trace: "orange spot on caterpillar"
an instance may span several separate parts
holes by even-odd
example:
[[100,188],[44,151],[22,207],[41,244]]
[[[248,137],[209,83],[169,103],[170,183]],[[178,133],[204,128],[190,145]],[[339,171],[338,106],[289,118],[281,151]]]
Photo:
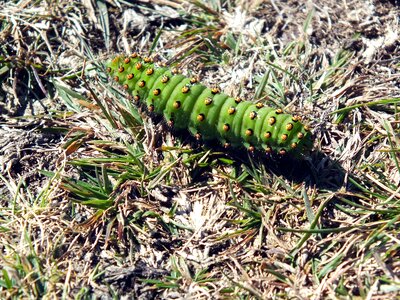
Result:
[[183,88],[182,86],[182,90],[181,88],[182,93],[186,94],[187,93],[191,90],[190,89],[188,86],[184,86]]
[[276,110],[276,114],[282,114],[283,112],[283,110],[279,108],[279,109]]
[[264,135],[264,137],[267,139],[271,137],[272,133],[271,135],[271,132],[267,131],[269,132],[265,132]]
[[177,74],[181,72],[180,71],[179,69],[174,67],[174,68],[171,69],[171,73],[173,74]]
[[234,99],[236,103],[238,103],[242,102],[242,99],[239,97],[235,97],[235,99]]
[[176,101],[173,103],[173,107],[176,109],[179,109],[181,106],[181,102],[180,101]]
[[154,110],[154,106],[155,105],[151,104],[148,106],[148,110],[151,112],[155,111]]
[[214,100],[210,97],[207,97],[204,101],[204,102],[206,106],[210,105],[213,101]]
[[304,128],[305,131],[309,131],[310,129],[311,128],[307,125],[305,125]]
[[225,142],[223,146],[226,150],[227,149],[231,147],[231,144],[229,142]]
[[145,63],[149,63],[153,61],[152,58],[148,57],[144,57],[143,59]]
[[109,67],[107,67],[107,72],[110,73],[111,73],[112,69]]
[[280,155],[285,155],[286,154],[286,150],[284,149],[280,149],[279,152]]
[[304,135],[302,132],[299,132],[297,135],[298,138],[301,139],[305,136]]
[[217,87],[213,87],[211,90],[212,94],[215,94],[213,95],[220,93],[220,89]]
[[119,81],[119,77],[117,76],[115,76],[114,79],[114,81],[118,82]]
[[267,154],[272,153],[272,148],[268,146],[265,148],[266,153],[269,153]]
[[195,136],[196,140],[201,140],[202,136],[201,133],[196,133]]
[[276,122],[276,118],[274,117],[270,117],[268,121],[269,125],[274,125]]
[[291,148],[294,149],[296,148],[298,144],[295,142],[294,141],[291,145]]
[[292,121],[297,122],[301,120],[301,117],[296,115],[292,117]]
[[127,79],[130,80],[134,78],[134,74],[132,73],[127,75]]
[[198,79],[194,77],[190,79],[190,83],[193,84],[197,83],[198,81]]
[[129,88],[128,84],[124,84],[123,87],[125,90],[128,90]]
[[148,75],[152,75],[154,73],[154,69],[152,68],[150,68],[146,70],[146,74]]
[[161,79],[162,84],[163,83],[167,83],[169,81],[169,77],[165,75],[163,75]]
[[153,90],[153,95],[156,96],[160,95],[161,94],[161,90],[160,89],[157,89]]
[[197,120],[200,122],[204,121],[205,117],[205,115],[204,114],[200,114],[197,116]]
[[142,88],[145,87],[146,82],[143,80],[142,80],[138,82],[138,86]]
[[120,66],[118,69],[119,74],[120,73],[124,72],[125,68],[124,70],[124,67]]
[[288,135],[286,134],[282,134],[281,138],[283,140],[281,141],[286,141],[288,137]]
[[130,58],[128,57],[124,59],[124,63],[127,64],[131,63],[130,62]]
[[223,126],[223,130],[226,132],[230,130],[230,125],[228,124],[224,124]]
[[139,55],[135,52],[131,54],[131,58],[137,58],[138,56]]
[[142,63],[138,62],[135,66],[136,69],[139,70],[142,68]]
[[252,129],[248,129],[245,131],[245,135],[248,136],[252,136],[253,134],[253,130]]
[[234,107],[230,107],[228,110],[228,114],[231,115],[235,113],[236,112],[236,108]]
[[139,102],[140,100],[140,96],[138,95],[134,95],[133,97],[134,101]]
[[286,130],[291,131],[293,128],[293,124],[292,123],[288,123],[287,125],[286,123]]
[[171,119],[167,122],[167,124],[169,127],[173,127],[174,123],[174,121],[175,120]]
[[251,145],[248,147],[248,151],[250,152],[254,152],[255,151],[255,147]]
[[250,112],[249,116],[251,120],[254,120],[257,116],[257,112],[253,111],[251,112]]
[[257,104],[256,102],[256,107],[259,109],[265,106],[264,105],[264,104],[260,102],[258,102]]

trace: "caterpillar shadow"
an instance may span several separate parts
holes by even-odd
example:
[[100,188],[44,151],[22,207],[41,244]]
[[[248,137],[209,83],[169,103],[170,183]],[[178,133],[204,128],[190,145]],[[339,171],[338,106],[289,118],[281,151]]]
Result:
[[[174,132],[181,140],[184,144],[188,144],[196,151],[212,150],[212,158],[218,160],[222,158],[230,158],[233,162],[233,167],[240,169],[241,165],[245,165],[249,168],[263,168],[271,175],[279,176],[291,181],[298,183],[303,183],[309,186],[332,191],[336,191],[343,187],[346,181],[346,176],[348,175],[338,162],[332,159],[324,153],[318,151],[314,151],[300,158],[295,158],[290,155],[269,155],[257,152],[251,153],[244,149],[226,149],[215,143],[200,143],[190,136],[181,132]],[[207,170],[203,168],[200,170],[194,170],[194,174],[193,180],[198,182],[207,180]]]
[[334,191],[338,190],[344,185],[347,174],[340,164],[322,152],[315,151],[301,158],[295,158],[289,155],[282,156],[278,155],[267,156],[260,154],[250,155],[244,151],[240,152],[235,150],[232,154],[238,161],[249,166],[263,167],[272,175],[279,176],[291,181],[298,183],[303,183],[308,186]]
[[269,159],[264,163],[269,171],[277,176],[281,176],[291,181],[299,183],[303,182],[308,186],[334,191],[338,190],[344,185],[347,174],[340,164],[322,152],[315,151],[302,159],[296,159],[290,156],[284,157],[277,157]]

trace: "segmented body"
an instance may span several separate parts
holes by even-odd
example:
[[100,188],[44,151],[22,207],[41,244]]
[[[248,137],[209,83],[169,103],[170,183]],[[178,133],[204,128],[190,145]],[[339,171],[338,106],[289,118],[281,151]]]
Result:
[[260,103],[253,103],[249,101],[243,101],[239,98],[234,98],[220,92],[219,88],[210,88],[198,83],[196,79],[190,79],[167,67],[157,66],[148,58],[143,58],[136,54],[129,56],[117,56],[107,64],[107,72],[131,94],[134,100],[146,105],[149,111],[163,116],[169,125],[177,129],[188,129],[197,139],[208,140],[218,140],[226,147],[246,147],[249,151],[260,150],[269,153],[275,152],[281,154],[291,153],[298,154],[311,148],[311,135],[308,126],[302,124],[301,117],[285,114],[282,110],[264,106]]

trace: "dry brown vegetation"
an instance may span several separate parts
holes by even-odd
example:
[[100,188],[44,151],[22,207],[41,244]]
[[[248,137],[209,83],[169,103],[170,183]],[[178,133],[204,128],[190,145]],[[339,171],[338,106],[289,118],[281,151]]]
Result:
[[[324,299],[387,299],[396,297],[400,290],[400,221],[400,124],[399,119],[400,85],[399,1],[257,1],[190,1],[170,0],[138,1],[134,4],[120,0],[98,1],[57,1],[9,0],[0,5],[0,298],[114,298],[165,299]],[[300,162],[285,157],[272,159],[233,152],[223,153],[219,147],[199,146],[183,134],[168,131],[162,121],[150,118],[131,104],[126,95],[108,80],[104,71],[104,62],[119,53],[134,52],[150,53],[158,59],[181,67],[185,73],[198,76],[209,86],[217,84],[227,93],[302,114],[314,131],[314,150]]]

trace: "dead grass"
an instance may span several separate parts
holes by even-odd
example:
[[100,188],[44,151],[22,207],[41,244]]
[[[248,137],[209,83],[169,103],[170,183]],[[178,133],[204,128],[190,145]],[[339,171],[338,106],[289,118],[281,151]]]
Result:
[[[0,298],[61,298],[118,297],[177,299],[283,299],[292,298],[307,299],[342,298],[383,299],[394,298],[399,292],[399,214],[400,210],[399,123],[400,80],[399,75],[399,10],[397,1],[341,2],[327,0],[302,5],[295,1],[141,1],[134,5],[121,1],[46,2],[25,0],[0,3],[0,266]],[[304,114],[315,134],[314,152],[302,162],[286,161],[266,161],[262,158],[219,152],[218,148],[199,147],[183,136],[166,131],[163,123],[149,118],[132,105],[123,92],[108,82],[102,66],[105,60],[120,52],[130,53],[135,50],[152,53],[162,60],[181,66],[187,74],[200,76],[207,85],[219,84],[225,92]]]

